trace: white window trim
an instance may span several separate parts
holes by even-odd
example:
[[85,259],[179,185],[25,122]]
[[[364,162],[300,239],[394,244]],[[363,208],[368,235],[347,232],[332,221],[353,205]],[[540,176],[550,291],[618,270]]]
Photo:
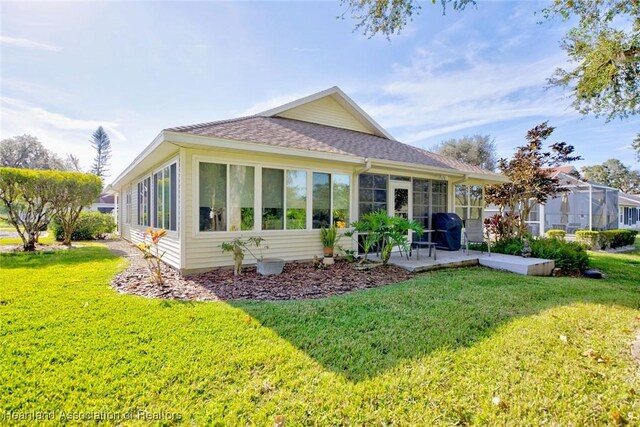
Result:
[[[168,166],[170,175],[170,167],[175,164],[176,166],[176,210],[175,214],[176,224],[176,230],[171,230],[167,228],[163,228],[169,233],[172,232],[176,232],[180,229],[179,220],[179,216],[178,214],[180,203],[178,187],[180,181],[179,176],[179,166],[178,157],[167,162],[152,172],[151,177],[152,177],[151,181],[153,188],[153,192],[152,201],[155,200],[155,196],[157,193],[153,176],[164,171]],[[157,214],[157,207],[154,202],[152,211],[153,215],[153,218],[155,218]],[[156,227],[150,224],[151,227]],[[165,196],[163,193],[163,198]],[[152,223],[156,221],[151,221]]]
[[[333,224],[333,175],[343,175],[349,177],[350,189],[350,221],[353,217],[354,204],[353,200],[354,176],[353,172],[326,168],[295,167],[291,165],[274,163],[264,164],[264,163],[241,160],[225,159],[202,155],[193,155],[192,160],[192,233],[191,237],[195,239],[226,238],[242,235],[254,235],[258,233],[262,236],[303,233],[308,234],[316,234],[321,230],[312,228],[313,172],[330,174],[331,197],[330,224]],[[199,224],[199,199],[200,188],[199,175],[199,163],[212,163],[226,166],[227,180],[226,184],[227,198],[227,219],[229,206],[228,200],[229,194],[229,175],[230,165],[254,167],[254,230],[244,230],[230,231],[228,221],[226,231],[199,231]],[[283,230],[262,230],[262,168],[283,170],[284,176],[284,187]],[[286,229],[286,173],[288,171],[305,171],[307,175],[307,216],[305,229]]]
[[[166,167],[176,163],[176,230],[167,230],[167,238],[179,239],[179,232],[182,226],[180,223],[181,197],[180,184],[181,180],[180,173],[181,171],[180,166],[179,155],[172,157],[159,165],[150,170],[147,174],[141,176],[134,180],[136,191],[137,191],[137,184],[148,178],[150,179],[149,202],[151,205],[151,214],[155,216],[155,206],[153,206],[153,196],[151,192],[155,191],[153,179],[153,175]],[[132,218],[131,228],[142,232],[146,231],[149,227],[154,228],[152,217],[149,218],[149,225],[146,226],[138,224],[138,210],[139,208],[138,197],[136,197],[135,212],[135,220]]]

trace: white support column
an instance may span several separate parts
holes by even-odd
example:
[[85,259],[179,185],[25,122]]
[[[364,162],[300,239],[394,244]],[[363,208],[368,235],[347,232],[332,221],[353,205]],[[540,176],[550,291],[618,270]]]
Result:
[[543,237],[545,233],[546,218],[545,217],[545,204],[540,204],[539,207],[539,222],[540,226],[539,227],[539,231],[540,237]]

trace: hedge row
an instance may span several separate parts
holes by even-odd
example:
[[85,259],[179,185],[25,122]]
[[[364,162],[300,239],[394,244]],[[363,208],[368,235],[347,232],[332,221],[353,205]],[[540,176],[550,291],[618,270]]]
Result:
[[[82,212],[79,217],[73,229],[71,240],[75,241],[99,239],[103,239],[109,234],[116,230],[116,225],[112,215],[99,212]],[[59,219],[56,216],[50,224],[50,228],[54,235],[56,240],[63,241],[63,230]]]
[[635,238],[639,231],[633,230],[615,229],[617,230],[597,231],[592,231],[584,230],[576,231],[576,241],[580,242],[590,249],[602,249],[615,248],[632,245],[635,243]]

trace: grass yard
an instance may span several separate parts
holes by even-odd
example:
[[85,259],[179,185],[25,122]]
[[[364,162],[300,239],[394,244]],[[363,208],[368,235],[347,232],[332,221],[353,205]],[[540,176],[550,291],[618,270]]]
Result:
[[[640,379],[638,365],[630,356],[630,343],[640,327],[640,254],[592,254],[595,266],[610,275],[606,280],[524,277],[477,267],[427,273],[403,283],[321,300],[290,302],[194,303],[152,300],[115,293],[109,286],[110,278],[126,263],[98,243],[83,248],[55,253],[0,254],[0,414],[42,411],[68,411],[119,414],[143,410],[133,423],[147,424],[153,414],[180,413],[183,425],[273,425],[278,416],[283,416],[287,425],[377,425],[393,423],[400,425],[602,425],[619,423],[640,424]],[[170,425],[173,421],[164,419],[154,423]]]

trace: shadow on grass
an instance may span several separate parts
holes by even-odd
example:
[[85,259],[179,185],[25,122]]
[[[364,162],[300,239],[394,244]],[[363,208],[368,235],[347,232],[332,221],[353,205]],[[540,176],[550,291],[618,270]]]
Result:
[[86,247],[46,251],[7,253],[0,253],[0,268],[5,269],[30,268],[38,268],[50,266],[58,264],[67,265],[72,265],[115,258],[117,256],[110,252],[108,248],[96,246],[86,246]]
[[324,366],[352,381],[365,380],[404,361],[424,356],[439,349],[452,349],[469,346],[490,335],[499,327],[518,317],[532,315],[553,307],[579,302],[627,306],[640,309],[640,287],[630,281],[600,281],[585,279],[524,277],[477,267],[424,274],[409,282],[322,300],[311,300],[296,302],[229,302],[260,321],[263,326],[270,328]]

